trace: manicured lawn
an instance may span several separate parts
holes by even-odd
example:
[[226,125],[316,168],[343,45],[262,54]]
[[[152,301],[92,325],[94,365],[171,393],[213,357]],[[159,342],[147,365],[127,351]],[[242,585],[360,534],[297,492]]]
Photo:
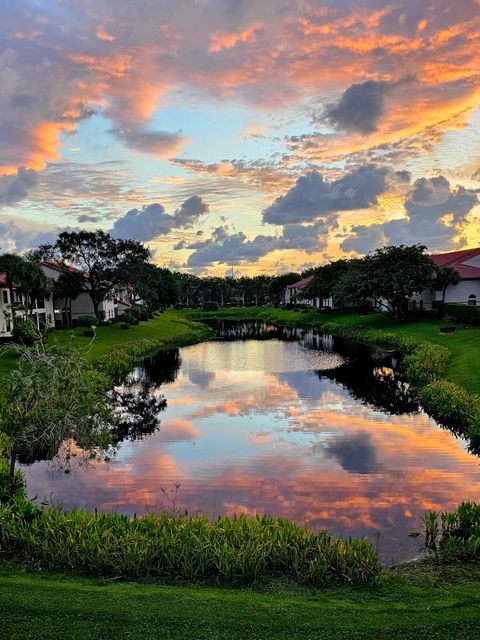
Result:
[[443,345],[448,347],[451,353],[451,358],[445,378],[463,387],[471,393],[480,394],[480,328],[457,326],[456,332],[452,334],[440,334],[439,328],[449,323],[439,320],[404,321],[392,320],[381,314],[376,314],[359,315],[351,313],[340,313],[318,314],[314,311],[305,313],[275,309],[246,308],[242,309],[230,309],[207,313],[199,312],[188,312],[188,316],[199,320],[210,317],[238,319],[259,318],[285,325],[321,329],[323,322],[354,325],[359,327],[385,330],[406,337],[410,336]]
[[[170,344],[176,344],[180,345],[190,341],[194,342],[203,339],[206,334],[203,326],[191,321],[179,312],[168,311],[146,322],[142,322],[137,326],[132,325],[129,330],[122,330],[119,323],[106,327],[98,327],[96,331],[97,335],[94,341],[81,335],[84,329],[66,330],[58,330],[49,334],[49,341],[64,344],[72,340],[72,334],[74,335],[73,342],[80,349],[85,349],[84,354],[87,360],[93,362],[95,358],[105,353],[112,347],[145,338],[156,338]],[[15,365],[16,358],[12,353],[4,352],[0,357],[0,376],[9,372]]]
[[103,640],[126,638],[196,640],[226,639],[337,640],[382,639],[401,640],[434,638],[477,639],[480,622],[480,582],[475,579],[478,569],[444,571],[443,575],[429,571],[407,576],[387,572],[374,587],[351,588],[345,587],[315,591],[291,588],[273,584],[261,591],[208,587],[170,586],[77,578],[54,574],[27,572],[11,567],[0,567],[0,638],[26,640],[84,640],[92,638]]

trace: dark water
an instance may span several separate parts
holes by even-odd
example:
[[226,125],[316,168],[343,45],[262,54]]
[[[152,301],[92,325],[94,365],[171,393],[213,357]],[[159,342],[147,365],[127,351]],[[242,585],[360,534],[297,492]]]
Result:
[[260,323],[222,323],[217,326],[219,340],[159,354],[134,371],[121,389],[125,423],[116,435],[121,444],[111,460],[84,463],[81,453],[69,445],[53,462],[38,462],[25,468],[29,495],[65,505],[131,514],[170,507],[170,493],[179,482],[177,507],[210,515],[263,512],[286,516],[315,528],[326,528],[340,535],[370,535],[386,563],[413,557],[419,551],[421,539],[408,538],[408,532],[421,530],[421,516],[426,510],[453,508],[462,500],[479,498],[480,474],[478,459],[467,452],[465,443],[439,427],[422,412],[394,372],[395,358],[316,333],[274,328]]

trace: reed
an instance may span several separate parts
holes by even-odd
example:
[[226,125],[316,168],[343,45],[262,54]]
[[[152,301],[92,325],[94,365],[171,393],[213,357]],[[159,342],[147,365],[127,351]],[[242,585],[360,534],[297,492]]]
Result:
[[246,584],[277,576],[318,587],[337,582],[356,584],[371,582],[380,571],[377,556],[368,539],[348,539],[335,538],[325,531],[313,532],[286,519],[261,516],[250,518],[245,516],[221,517],[214,521],[205,517],[165,513],[130,518],[116,514],[89,514],[81,510],[63,512],[59,509],[39,509],[34,516],[25,517],[13,506],[2,506],[0,510],[0,557],[28,563],[47,569],[67,570],[98,576],[138,579],[152,578]]

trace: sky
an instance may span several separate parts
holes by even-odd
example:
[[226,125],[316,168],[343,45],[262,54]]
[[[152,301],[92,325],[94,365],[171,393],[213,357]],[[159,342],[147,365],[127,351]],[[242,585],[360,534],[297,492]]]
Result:
[[298,271],[342,257],[356,257],[386,244],[422,244],[434,252],[480,246],[480,0],[401,0],[388,3],[375,0],[11,0],[0,0],[0,250],[21,252],[54,239],[61,230],[104,229],[116,237],[134,238],[148,245],[157,264],[198,274],[244,274]]

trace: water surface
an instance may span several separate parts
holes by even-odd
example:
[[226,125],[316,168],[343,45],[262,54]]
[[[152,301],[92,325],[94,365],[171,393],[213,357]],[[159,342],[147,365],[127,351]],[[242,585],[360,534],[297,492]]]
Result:
[[[418,406],[394,372],[392,357],[311,332],[279,329],[258,323],[219,324],[220,340],[159,354],[134,371],[120,390],[139,405],[134,409],[143,416],[140,423],[134,421],[121,432],[119,450],[110,461],[80,464],[81,456],[61,457],[51,462],[38,462],[25,468],[29,495],[65,505],[131,514],[167,508],[176,483],[180,483],[175,506],[210,515],[259,512],[285,516],[315,528],[327,528],[338,535],[370,535],[386,562],[394,562],[416,555],[421,540],[408,538],[408,532],[421,529],[421,516],[426,510],[454,508],[461,500],[478,499],[480,484],[479,460],[467,452],[465,443],[437,426]],[[155,404],[163,395],[167,401],[164,410]]]

